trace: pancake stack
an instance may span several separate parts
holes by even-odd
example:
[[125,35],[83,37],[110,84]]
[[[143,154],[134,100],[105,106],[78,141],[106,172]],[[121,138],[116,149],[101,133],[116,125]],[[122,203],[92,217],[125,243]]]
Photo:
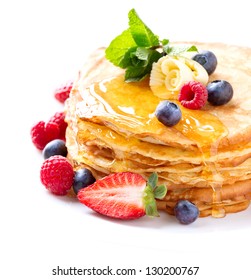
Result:
[[214,43],[193,43],[200,49],[205,49],[214,52],[218,60],[218,65],[215,72],[209,77],[210,81],[221,79],[228,81],[234,88],[234,97],[228,104],[221,106],[212,106],[208,104],[200,110],[190,110],[180,106],[182,113],[182,119],[178,124],[172,127],[168,127],[159,122],[155,116],[154,112],[161,99],[153,94],[150,88],[148,78],[141,82],[129,83],[124,82],[124,71],[114,66],[105,59],[104,48],[99,49],[92,54],[84,68],[80,72],[69,98],[66,103],[66,120],[68,124],[66,136],[66,142],[68,150],[68,156],[75,168],[85,167],[89,168],[97,179],[114,172],[129,171],[139,173],[146,179],[154,172],[158,172],[159,184],[167,184],[168,191],[165,199],[156,201],[158,208],[173,215],[173,209],[178,200],[187,199],[198,206],[201,217],[208,216],[223,217],[228,213],[238,212],[247,208],[251,198],[251,89],[251,49],[243,47]]

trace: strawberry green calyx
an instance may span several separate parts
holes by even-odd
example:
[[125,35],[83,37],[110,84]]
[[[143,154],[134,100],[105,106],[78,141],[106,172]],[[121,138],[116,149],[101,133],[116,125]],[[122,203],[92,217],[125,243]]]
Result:
[[163,199],[165,196],[167,192],[167,190],[166,186],[162,185],[158,186],[157,185],[158,178],[157,173],[153,173],[149,178],[147,182],[147,184],[144,190],[143,197],[143,202],[145,209],[146,215],[150,217],[159,217],[159,214],[157,208],[156,199]]
[[159,217],[159,212],[158,214],[156,202],[154,196],[153,189],[148,185],[147,185],[144,191],[143,201],[145,209],[146,215],[150,217]]

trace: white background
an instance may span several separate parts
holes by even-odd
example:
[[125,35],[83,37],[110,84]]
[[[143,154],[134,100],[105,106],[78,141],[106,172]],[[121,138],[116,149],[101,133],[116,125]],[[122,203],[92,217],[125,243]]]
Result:
[[[46,121],[56,112],[64,109],[53,97],[53,89],[65,81],[75,77],[90,52],[99,46],[106,45],[117,35],[127,28],[127,12],[134,7],[140,16],[154,32],[163,38],[172,40],[218,41],[251,46],[250,28],[251,22],[249,14],[248,1],[170,1],[152,0],[118,1],[107,0],[77,1],[46,1],[10,0],[0,2],[0,57],[1,107],[1,153],[0,248],[0,279],[108,279],[108,277],[80,276],[52,276],[52,269],[58,266],[62,268],[76,267],[81,268],[103,268],[109,265],[113,268],[134,268],[143,272],[131,277],[109,277],[109,279],[224,279],[230,278],[250,279],[249,271],[251,242],[251,209],[222,219],[207,218],[198,220],[193,225],[183,226],[177,223],[174,218],[162,213],[160,219],[153,220],[146,218],[136,221],[122,222],[100,217],[73,200],[50,195],[40,183],[39,172],[42,161],[41,155],[32,145],[29,134],[31,126],[36,122],[42,120]],[[197,277],[143,276],[147,266],[200,266]]]

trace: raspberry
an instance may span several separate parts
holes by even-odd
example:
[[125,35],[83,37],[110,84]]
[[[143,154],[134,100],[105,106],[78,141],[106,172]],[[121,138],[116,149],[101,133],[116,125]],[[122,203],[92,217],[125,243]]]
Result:
[[32,141],[36,148],[40,150],[43,150],[47,143],[48,143],[53,140],[58,138],[59,134],[59,127],[57,123],[51,122],[45,123],[44,121],[40,121],[32,127],[31,131],[31,135]]
[[42,165],[40,172],[40,178],[43,185],[50,191],[54,194],[57,195],[66,195],[68,191],[71,187],[73,183],[74,173],[73,168],[69,161],[64,157],[62,156],[57,155],[53,156],[49,157],[51,158],[46,159]]
[[59,102],[64,103],[67,98],[68,98],[71,91],[73,85],[73,81],[69,81],[69,82],[56,89],[54,92],[54,96]]
[[65,113],[63,112],[56,112],[58,113],[54,113],[56,114],[50,118],[49,122],[53,122],[57,124],[59,127],[59,138],[63,140],[65,140],[65,134],[67,126],[67,123],[65,121]]
[[201,109],[206,103],[208,97],[208,93],[206,88],[202,83],[195,81],[191,81],[184,84],[181,89],[178,98],[182,105],[187,108],[190,109],[194,110]]

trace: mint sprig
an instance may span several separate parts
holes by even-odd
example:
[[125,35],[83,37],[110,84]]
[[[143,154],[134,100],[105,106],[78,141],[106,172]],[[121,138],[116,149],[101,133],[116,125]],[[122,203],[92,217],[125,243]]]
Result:
[[125,82],[134,82],[142,80],[151,73],[152,65],[153,63],[158,61],[162,56],[167,54],[174,55],[178,55],[183,52],[192,51],[197,51],[197,47],[193,46],[189,47],[171,46],[168,39],[160,40],[158,36],[154,34],[140,18],[134,8],[128,12],[129,24],[129,28],[123,32],[114,39],[112,41],[106,50],[106,58],[116,66],[125,69]]
[[137,46],[142,47],[150,47],[159,45],[159,37],[152,32],[139,17],[136,12],[135,9],[131,9],[128,14],[129,22],[129,28],[132,36]]

